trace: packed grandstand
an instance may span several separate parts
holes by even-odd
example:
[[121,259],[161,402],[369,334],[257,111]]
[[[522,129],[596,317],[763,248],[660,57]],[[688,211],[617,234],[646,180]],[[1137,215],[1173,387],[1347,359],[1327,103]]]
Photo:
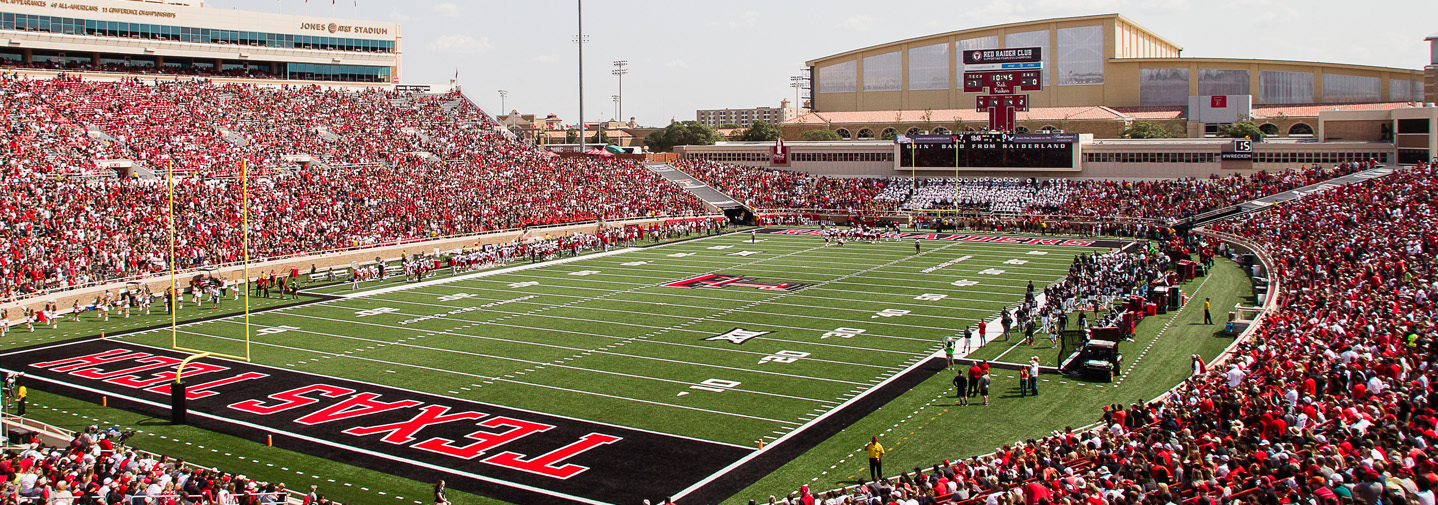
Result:
[[[551,157],[493,130],[493,121],[462,95],[340,91],[308,86],[270,87],[212,83],[201,80],[96,82],[68,76],[33,80],[11,75],[0,81],[6,149],[0,156],[0,300],[28,299],[86,286],[159,275],[168,268],[170,171],[174,171],[175,266],[186,271],[233,264],[241,259],[241,191],[249,191],[250,243],[257,258],[279,258],[556,224],[709,214],[698,199],[634,161],[595,157]],[[1248,504],[1433,505],[1438,476],[1431,448],[1438,440],[1434,405],[1437,274],[1433,269],[1438,173],[1426,163],[1372,180],[1319,192],[1211,226],[1215,230],[1254,245],[1272,261],[1274,284],[1285,288],[1255,334],[1212,363],[1196,363],[1193,376],[1160,399],[1095,410],[1093,427],[1015,441],[981,457],[958,454],[892,478],[831,491],[803,488],[788,496],[747,498],[793,505],[860,503],[1027,505]],[[965,212],[960,228],[1067,226],[1071,223],[1109,223],[1106,233],[1162,228],[1203,213],[1366,169],[1359,163],[1204,179],[1125,181],[980,178],[843,178],[685,160],[674,166],[775,220],[840,215],[880,216],[941,210]],[[115,433],[79,432],[68,447],[34,447],[0,456],[3,503],[113,503],[139,494],[143,503],[272,503],[283,498],[283,488],[114,446]],[[535,247],[594,249],[640,236],[632,233]],[[122,179],[101,161],[133,159],[137,176]],[[692,231],[681,221],[645,232],[678,236]]]

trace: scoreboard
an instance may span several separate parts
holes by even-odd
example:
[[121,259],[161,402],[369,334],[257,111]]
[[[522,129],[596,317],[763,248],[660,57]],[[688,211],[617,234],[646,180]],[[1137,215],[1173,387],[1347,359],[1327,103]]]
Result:
[[977,168],[1025,170],[1078,170],[1077,157],[1079,146],[1079,135],[1066,133],[1042,134],[978,134],[898,136],[895,141],[896,151],[896,170],[908,170],[912,167],[931,169],[973,169]]
[[986,88],[990,88],[994,94],[1006,94],[1016,91],[1037,91],[1041,89],[1041,71],[1036,71],[965,72],[963,73],[964,81],[964,93],[979,93],[984,92]]

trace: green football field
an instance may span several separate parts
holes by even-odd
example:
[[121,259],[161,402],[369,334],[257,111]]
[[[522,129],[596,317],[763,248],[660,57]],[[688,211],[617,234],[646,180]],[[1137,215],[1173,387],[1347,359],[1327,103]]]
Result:
[[[252,315],[251,354],[256,362],[330,376],[375,382],[443,395],[747,447],[778,439],[940,350],[942,339],[1021,300],[1029,280],[1040,287],[1064,275],[1074,255],[1090,249],[953,242],[927,243],[917,255],[911,242],[853,243],[826,246],[821,238],[765,235],[752,244],[748,235],[730,235],[508,271],[500,269],[416,283],[389,283],[385,287],[337,285],[313,291],[343,298]],[[178,331],[179,347],[231,354],[244,354],[244,320],[229,318],[186,325]],[[741,286],[682,288],[662,285],[707,274],[738,275],[757,282],[811,284],[795,291],[777,291]],[[121,340],[169,347],[169,329],[126,335]]]
[[[250,346],[257,363],[314,374],[360,380],[721,443],[749,450],[806,427],[937,351],[942,338],[1019,301],[1029,280],[1040,287],[1062,276],[1074,255],[1094,249],[926,240],[916,256],[912,242],[853,243],[825,246],[821,238],[761,234],[755,244],[743,233],[533,265],[526,263],[415,283],[394,280],[316,288],[317,296],[343,297],[275,310],[278,301],[255,299],[254,334]],[[1097,405],[1152,397],[1184,377],[1188,352],[1211,358],[1231,340],[1188,309],[1145,320],[1125,351],[1128,376],[1111,385],[1045,375],[1044,400],[1019,401],[1007,375],[996,375],[995,407],[974,409],[954,407],[948,374],[940,373],[907,390],[841,432],[828,436],[726,501],[730,504],[790,491],[805,482],[824,489],[857,482],[865,472],[855,451],[872,435],[882,435],[895,463],[886,472],[981,452],[999,444],[1090,421]],[[46,394],[39,387],[32,410],[36,418],[73,429],[91,423],[141,426],[140,446],[273,480],[330,483],[321,489],[349,502],[422,495],[425,484],[292,452],[191,428],[165,426],[168,421]],[[87,314],[83,323],[10,336],[0,346],[9,349],[158,324],[161,315],[100,323]],[[180,346],[229,353],[243,352],[242,317],[183,323],[178,334]],[[1219,315],[1234,303],[1249,303],[1247,282],[1232,262],[1222,261],[1212,276],[1185,283],[1186,293],[1213,298]],[[1058,355],[1044,338],[1032,346],[995,342],[973,352],[974,357],[1020,360],[1031,353],[1047,360]],[[170,347],[169,328],[125,335],[111,340]],[[731,275],[725,287],[665,287],[707,274]],[[491,499],[457,492],[456,503],[499,503]],[[220,313],[186,306],[180,321]],[[240,452],[242,461],[210,455],[212,446]],[[782,291],[782,283],[808,283],[795,291]]]

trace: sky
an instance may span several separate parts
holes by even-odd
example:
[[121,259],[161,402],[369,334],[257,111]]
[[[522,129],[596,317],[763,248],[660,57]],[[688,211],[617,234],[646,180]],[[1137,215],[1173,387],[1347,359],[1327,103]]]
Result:
[[[795,97],[789,78],[800,74],[806,61],[856,49],[919,36],[1027,20],[1118,13],[1183,47],[1182,57],[1220,57],[1316,61],[1421,69],[1431,58],[1425,38],[1438,32],[1438,1],[1428,0],[1079,0],[885,2],[844,0],[654,0],[598,1],[583,1],[585,121],[615,118],[613,95],[619,94],[619,82],[611,73],[614,60],[627,60],[630,72],[623,79],[623,116],[653,127],[695,118],[695,109],[777,107],[781,99]],[[457,70],[464,93],[487,111],[516,110],[526,114],[556,113],[570,123],[579,113],[576,0],[465,1],[461,0],[334,0],[206,0],[207,7],[394,22],[402,24],[402,84],[446,84]],[[500,89],[509,91],[501,110]]]

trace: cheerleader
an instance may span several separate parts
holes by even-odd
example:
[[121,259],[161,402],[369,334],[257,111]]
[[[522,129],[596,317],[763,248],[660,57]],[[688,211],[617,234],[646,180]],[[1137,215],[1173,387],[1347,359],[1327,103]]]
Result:
[[34,333],[34,325],[35,315],[33,310],[25,307],[24,312],[24,316],[25,322],[28,332]]
[[80,322],[80,315],[82,311],[80,307],[78,301],[77,297],[76,299],[72,301],[72,307],[71,320],[74,322]]
[[106,299],[102,299],[101,296],[97,295],[94,304],[96,310],[100,312],[100,316],[103,321],[108,321],[108,302]]
[[8,332],[8,328],[10,323],[9,318],[8,308],[0,308],[0,337],[4,337]]
[[143,309],[146,316],[151,314],[152,293],[148,285],[146,285],[143,291],[139,296],[139,306]]

